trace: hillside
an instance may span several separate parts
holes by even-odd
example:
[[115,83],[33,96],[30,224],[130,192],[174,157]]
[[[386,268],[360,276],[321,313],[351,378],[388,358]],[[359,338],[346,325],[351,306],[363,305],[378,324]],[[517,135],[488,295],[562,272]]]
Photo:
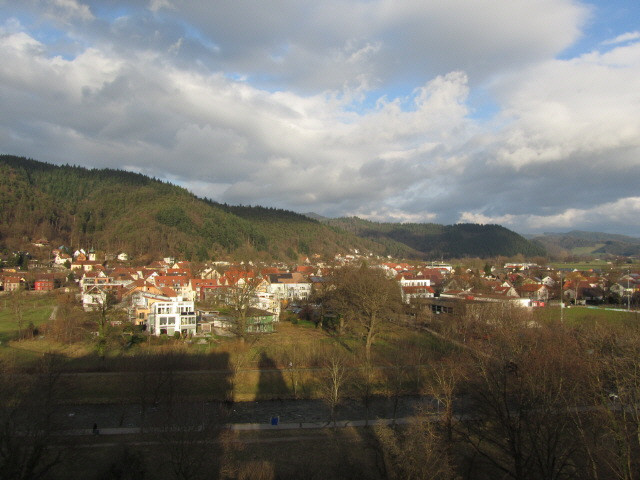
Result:
[[0,156],[0,247],[14,249],[43,236],[53,243],[75,246],[92,246],[97,249],[113,252],[124,251],[134,256],[176,255],[196,260],[217,258],[233,254],[239,258],[272,258],[284,260],[298,260],[298,254],[318,253],[329,256],[352,247],[384,254],[384,247],[330,227],[296,213],[258,207],[232,207],[196,197],[185,189],[135,173],[104,169],[88,169],[72,166],[58,166],[18,157]]
[[496,225],[387,224],[370,222],[356,218],[320,220],[286,210],[250,206],[230,206],[197,197],[183,188],[131,172],[107,169],[90,169],[74,166],[58,166],[15,156],[0,155],[0,250],[19,249],[42,237],[57,245],[93,247],[106,252],[126,252],[134,257],[156,258],[163,255],[173,255],[195,260],[222,258],[296,260],[302,255],[319,254],[326,258],[355,249],[376,254],[415,259],[524,254],[528,256],[545,254],[542,249],[511,231]]
[[598,232],[575,231],[571,231],[566,233],[550,233],[546,232],[542,235],[534,237],[535,241],[545,246],[548,250],[561,251],[577,255],[608,255],[631,256],[640,255],[640,239],[623,235]]
[[457,225],[421,224],[410,223],[402,224],[371,222],[354,217],[326,220],[327,224],[343,229],[364,238],[371,239],[383,244],[391,251],[396,247],[400,245],[411,248],[414,253],[431,258],[446,258],[472,256],[483,257],[490,257],[499,255],[512,256],[519,254],[530,256],[544,255],[545,251],[543,247],[499,225],[455,224]]

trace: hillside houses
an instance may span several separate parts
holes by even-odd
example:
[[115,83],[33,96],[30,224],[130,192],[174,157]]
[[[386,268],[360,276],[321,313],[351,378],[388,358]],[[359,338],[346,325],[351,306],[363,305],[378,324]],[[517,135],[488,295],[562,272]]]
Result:
[[[200,306],[205,310],[220,310],[219,318],[223,318],[240,302],[245,302],[247,308],[262,312],[276,323],[282,310],[288,307],[297,312],[304,303],[312,301],[315,292],[331,290],[331,272],[345,263],[356,264],[366,259],[355,253],[344,256],[332,266],[305,260],[302,265],[288,266],[281,264],[264,265],[220,262],[203,265],[167,257],[144,266],[135,266],[116,261],[115,254],[109,262],[100,262],[95,251],[79,249],[70,254],[68,248],[53,249],[52,268],[27,274],[23,271],[1,272],[0,289],[9,292],[22,289],[46,292],[75,279],[79,289],[78,297],[86,311],[100,310],[108,303],[116,302],[128,311],[131,321],[146,328],[153,334],[195,334],[198,330],[198,318],[192,323],[191,315]],[[403,302],[407,305],[444,299],[515,303],[524,306],[543,306],[559,300],[561,291],[565,302],[580,303],[603,303],[611,300],[626,304],[635,295],[640,296],[640,276],[638,272],[603,274],[599,272],[555,271],[527,263],[507,263],[503,267],[457,268],[442,263],[398,262],[376,263],[366,257],[369,265],[380,268],[397,281]],[[268,332],[272,327],[254,327]],[[218,325],[226,324],[220,319]]]

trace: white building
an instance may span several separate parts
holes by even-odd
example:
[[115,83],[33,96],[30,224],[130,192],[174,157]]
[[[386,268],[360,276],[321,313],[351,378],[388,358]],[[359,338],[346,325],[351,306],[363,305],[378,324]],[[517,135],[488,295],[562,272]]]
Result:
[[262,292],[256,292],[254,296],[250,302],[250,306],[255,308],[269,312],[275,315],[275,320],[273,321],[278,321],[281,309],[279,299],[274,295],[270,293]]
[[295,272],[284,274],[275,274],[269,275],[269,281],[268,292],[274,295],[280,301],[286,301],[307,300],[311,294],[312,288],[312,284],[301,273]]
[[167,298],[162,300],[160,296],[150,295],[152,296],[144,295],[150,302],[149,311],[147,322],[148,332],[153,335],[157,335],[166,334],[171,336],[176,332],[186,335],[196,333],[196,315],[194,302],[184,300],[180,297],[174,300]]

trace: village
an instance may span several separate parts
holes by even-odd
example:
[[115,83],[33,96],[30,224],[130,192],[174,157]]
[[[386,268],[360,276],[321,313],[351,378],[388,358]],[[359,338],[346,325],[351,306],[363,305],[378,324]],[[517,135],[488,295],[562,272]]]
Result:
[[[525,308],[559,307],[561,297],[564,305],[606,305],[612,308],[636,308],[640,294],[640,273],[616,267],[608,271],[561,269],[522,262],[510,262],[499,265],[485,264],[483,269],[466,268],[441,262],[396,262],[354,251],[344,255],[336,255],[332,262],[324,262],[314,257],[302,259],[299,265],[218,262],[196,263],[168,257],[145,266],[132,266],[126,253],[99,256],[93,248],[71,250],[61,246],[51,250],[49,262],[24,262],[23,269],[6,266],[0,274],[0,294],[18,291],[46,292],[62,289],[73,294],[86,312],[120,311],[110,322],[129,322],[151,335],[161,336],[191,337],[195,335],[231,335],[238,315],[246,316],[244,328],[249,333],[271,333],[283,314],[296,315],[304,309],[312,319],[318,315],[314,310],[317,295],[330,283],[332,272],[340,266],[366,264],[382,269],[388,278],[396,279],[404,304],[420,307],[434,314],[452,313],[464,302],[502,302]],[[40,250],[49,245],[38,243]]]

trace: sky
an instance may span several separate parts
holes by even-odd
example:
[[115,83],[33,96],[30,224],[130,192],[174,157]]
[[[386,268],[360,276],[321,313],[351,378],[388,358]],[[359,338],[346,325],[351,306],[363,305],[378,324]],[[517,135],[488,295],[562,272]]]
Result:
[[179,184],[199,196],[230,204],[261,205],[333,217],[354,215],[374,221],[499,224],[521,233],[563,232],[575,229],[640,236],[640,2],[636,0],[318,0],[100,0],[0,0],[0,152],[53,163],[130,170]]

